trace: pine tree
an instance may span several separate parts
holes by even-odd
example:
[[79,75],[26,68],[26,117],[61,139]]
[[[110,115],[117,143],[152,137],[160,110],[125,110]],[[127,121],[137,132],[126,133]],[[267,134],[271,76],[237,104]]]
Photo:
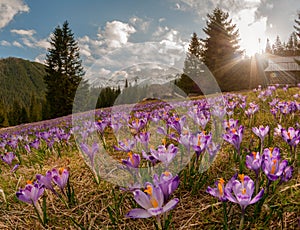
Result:
[[[44,78],[47,88],[46,97],[49,108],[49,112],[48,117],[51,118],[67,115],[71,113],[75,95],[77,88],[82,80],[84,73],[80,58],[78,45],[74,38],[74,35],[71,30],[67,21],[65,21],[62,27],[57,26],[53,32],[50,43],[51,46],[48,50],[46,58],[46,70],[47,74]],[[88,85],[83,81],[84,89]]]
[[273,54],[276,55],[280,56],[284,56],[284,47],[281,41],[279,36],[277,35],[275,42],[273,45]]
[[[296,26],[295,24],[294,27],[296,34],[298,38],[298,41],[300,41],[300,11],[298,14],[298,19],[295,19]],[[300,51],[300,43],[298,42],[297,46]]]
[[265,51],[265,53],[271,54],[272,52],[272,50],[269,39],[267,38],[266,46]]
[[201,60],[200,59],[200,42],[198,37],[196,33],[194,32],[190,42],[184,65],[183,73],[180,78],[176,83],[176,85],[184,91],[187,95],[191,93],[195,94],[197,93],[201,93],[201,92],[195,81],[198,77],[200,77],[203,64]]
[[238,58],[241,57],[242,53],[239,49],[240,47],[238,43],[240,39],[239,38],[239,32],[235,24],[232,24],[232,20],[229,18],[229,14],[223,11],[219,8],[215,8],[212,14],[207,14],[208,19],[206,22],[206,26],[203,30],[208,37],[200,40],[203,42],[203,49],[201,55],[203,61],[212,73],[221,87],[222,88],[224,81],[227,81],[230,76],[225,75],[235,63]]
[[[298,14],[298,19],[295,19],[296,26],[295,24],[294,26],[294,30],[295,28],[294,35],[294,39],[295,49],[296,47],[295,55],[299,56],[300,54],[300,11]],[[298,61],[297,62],[300,66],[300,61]]]

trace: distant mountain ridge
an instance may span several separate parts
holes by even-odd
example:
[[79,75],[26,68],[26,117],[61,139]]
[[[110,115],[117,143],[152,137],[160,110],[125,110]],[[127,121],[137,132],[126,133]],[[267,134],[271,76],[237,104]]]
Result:
[[38,99],[44,99],[45,93],[46,88],[44,83],[43,78],[46,73],[45,69],[45,65],[27,60],[22,59],[20,58],[10,57],[8,58],[0,59],[0,104],[5,108],[12,106],[13,102],[16,101],[23,106],[29,106],[31,97],[34,96]]

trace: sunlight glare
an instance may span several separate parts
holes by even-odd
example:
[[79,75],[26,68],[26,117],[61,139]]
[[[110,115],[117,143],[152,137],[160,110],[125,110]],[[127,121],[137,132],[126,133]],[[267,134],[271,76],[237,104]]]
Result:
[[242,50],[245,50],[245,54],[248,56],[252,56],[256,54],[257,53],[261,53],[265,48],[267,36],[266,38],[266,23],[267,19],[266,17],[260,18],[261,19],[255,21],[255,16],[254,18],[255,12],[251,9],[246,9],[241,11],[240,11],[237,18],[235,18],[235,23],[237,24],[237,28],[239,28],[239,32],[241,40],[240,41],[240,45]]

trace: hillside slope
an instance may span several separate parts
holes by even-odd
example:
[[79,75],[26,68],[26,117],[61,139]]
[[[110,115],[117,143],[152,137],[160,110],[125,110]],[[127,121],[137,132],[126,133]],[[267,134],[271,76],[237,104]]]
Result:
[[11,58],[0,59],[0,101],[4,108],[10,107],[15,100],[22,105],[26,107],[30,104],[30,100],[33,94],[38,100],[44,98],[45,90],[45,85],[43,81],[43,77],[45,74],[45,66],[39,63],[17,58],[9,57]]

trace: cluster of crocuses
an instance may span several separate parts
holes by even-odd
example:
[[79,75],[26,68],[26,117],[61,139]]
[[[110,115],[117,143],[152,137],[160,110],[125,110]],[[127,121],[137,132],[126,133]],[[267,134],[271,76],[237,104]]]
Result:
[[10,167],[11,171],[11,172],[15,172],[18,169],[19,165],[20,164],[17,164],[13,165],[13,161],[16,157],[16,155],[12,152],[5,152],[5,153],[0,155],[0,159]]
[[[225,181],[222,177],[215,182],[215,188],[208,187],[206,191],[213,196],[218,198],[222,202],[230,201],[236,203],[240,205],[242,214],[240,226],[240,230],[243,228],[244,216],[246,207],[259,201],[263,197],[264,193],[264,189],[259,190],[259,175],[261,170],[263,172],[267,179],[266,189],[268,190],[271,183],[279,180],[278,185],[282,184],[281,183],[289,181],[292,177],[293,171],[293,167],[288,165],[288,160],[281,160],[280,152],[279,148],[275,147],[276,148],[265,148],[262,155],[258,152],[253,152],[246,156],[246,164],[247,168],[254,171],[256,175],[256,183],[248,176],[241,174],[237,174],[232,177],[225,186]],[[255,190],[256,196],[252,197]]]
[[66,187],[68,180],[69,176],[69,172],[68,169],[64,168],[58,168],[60,169],[53,168],[53,169],[46,172],[45,176],[40,174],[36,174],[36,179],[34,182],[29,180],[28,179],[27,184],[24,189],[20,189],[16,194],[17,198],[22,201],[33,205],[36,206],[39,199],[43,194],[45,189],[49,190],[54,194],[58,196],[60,196],[60,195],[55,189],[54,185],[57,185],[61,192],[61,193],[65,195],[64,187],[65,188]]
[[161,229],[164,222],[161,218],[163,214],[171,210],[178,204],[179,200],[178,198],[174,198],[170,200],[171,195],[178,187],[179,183],[179,179],[178,175],[174,176],[168,171],[162,173],[160,177],[155,174],[153,178],[153,183],[146,182],[143,190],[139,189],[134,189],[133,193],[135,201],[142,207],[133,209],[126,214],[126,217],[135,218],[148,218],[154,216],[160,229]]

